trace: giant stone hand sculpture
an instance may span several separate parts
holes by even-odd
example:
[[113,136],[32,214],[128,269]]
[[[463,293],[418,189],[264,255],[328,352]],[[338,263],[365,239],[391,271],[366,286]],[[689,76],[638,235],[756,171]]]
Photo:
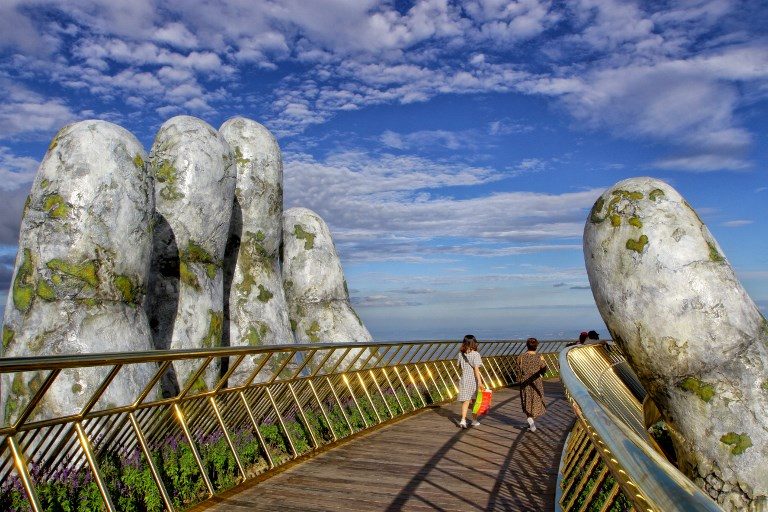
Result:
[[[146,308],[150,317],[156,348],[169,349],[215,348],[221,345],[223,318],[223,279],[222,262],[228,235],[234,195],[235,175],[234,161],[229,145],[219,133],[202,120],[187,116],[177,116],[165,122],[159,130],[150,153],[150,165],[154,172],[156,206],[154,248],[150,282],[153,286],[149,293]],[[183,388],[193,375],[197,363],[181,360],[174,363],[178,385]],[[214,386],[220,370],[214,361],[193,385],[197,388]]]
[[315,212],[305,208],[289,208],[283,214],[283,281],[287,298],[292,327],[299,342],[371,342],[372,337],[351,306],[342,267],[327,225]]
[[[278,262],[282,237],[283,192],[282,183],[283,172],[281,152],[276,140],[268,130],[257,122],[239,116],[225,122],[219,130],[234,151],[237,171],[237,182],[228,246],[228,261],[234,262],[234,268],[225,268],[229,278],[228,311],[229,346],[254,346],[293,343],[294,339],[290,326],[286,301]],[[254,361],[247,357],[230,377],[229,383],[238,383],[248,377],[254,368]]]
[[727,510],[766,510],[768,506],[768,323],[741,285],[716,241],[688,203],[668,184],[649,178],[635,178],[621,181],[602,194],[593,207],[584,232],[584,251],[588,275],[597,306],[615,341],[622,347],[635,371],[677,436],[677,449],[682,469]]
[[[62,128],[52,142],[38,170],[23,216],[14,275],[5,312],[3,335],[3,355],[9,357],[75,354],[114,351],[145,351],[153,348],[149,326],[141,304],[145,293],[151,245],[151,222],[154,203],[151,178],[145,165],[146,153],[136,138],[123,128],[107,122],[91,120],[75,123]],[[51,417],[77,413],[106,376],[107,369],[82,368],[74,372],[66,371],[59,375],[37,410],[37,417]],[[2,405],[6,423],[18,415],[46,376],[36,371],[33,375],[25,374],[5,375],[2,384]],[[151,365],[132,365],[124,367],[107,390],[101,401],[115,405],[130,404],[154,374]]]

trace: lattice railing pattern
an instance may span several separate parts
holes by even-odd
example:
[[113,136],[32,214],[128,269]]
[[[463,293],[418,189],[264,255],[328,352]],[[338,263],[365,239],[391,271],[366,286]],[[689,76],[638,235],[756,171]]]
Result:
[[[30,382],[30,388],[22,391],[27,400],[16,406],[0,430],[0,509],[44,511],[66,505],[70,510],[183,510],[248,480],[258,479],[329,448],[350,437],[432,405],[455,400],[460,372],[457,362],[459,343],[450,341],[359,343],[355,344],[307,344],[202,350],[0,359],[0,375],[4,382]],[[102,381],[74,411],[48,418],[40,407],[59,376],[95,370]],[[526,349],[523,340],[482,342],[483,378],[495,388],[516,382],[515,357]],[[132,365],[153,365],[155,375],[129,403],[117,404],[104,401],[108,391]],[[162,397],[161,384],[176,361],[192,361],[196,369],[177,395]],[[549,377],[558,373],[557,353],[566,342],[549,340],[538,347],[549,365]],[[217,359],[223,371],[217,383],[209,388],[200,377]],[[247,359],[255,363],[249,377],[233,383],[236,369]]]

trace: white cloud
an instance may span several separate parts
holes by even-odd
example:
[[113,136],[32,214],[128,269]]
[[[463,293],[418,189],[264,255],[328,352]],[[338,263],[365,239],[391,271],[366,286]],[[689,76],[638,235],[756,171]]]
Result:
[[[371,155],[360,152],[350,151],[333,155],[321,161],[304,154],[285,154],[285,207],[301,206],[313,209],[329,223],[342,253],[360,259],[421,261],[432,257],[454,258],[460,255],[504,256],[545,251],[577,250],[579,243],[563,243],[563,240],[579,241],[588,209],[602,190],[592,190],[555,194],[524,192],[500,192],[478,197],[458,198],[447,196],[453,186],[470,186],[491,183],[508,175],[493,169],[431,160],[415,156]],[[483,243],[454,245],[450,240],[458,237]]]
[[154,36],[154,40],[159,42],[168,44],[177,48],[186,49],[197,47],[199,44],[195,36],[184,24],[177,22],[171,22],[156,30]]
[[[170,106],[208,113],[226,99],[232,104],[243,73],[253,66],[277,71],[284,62],[303,62],[309,69],[286,78],[262,101],[271,103],[268,123],[279,136],[299,133],[311,125],[326,122],[337,113],[383,104],[424,102],[442,94],[522,93],[561,99],[578,126],[670,145],[676,155],[659,161],[666,168],[686,170],[697,157],[710,168],[741,169],[748,167],[747,156],[753,137],[735,114],[747,102],[768,92],[768,50],[765,41],[749,37],[723,23],[734,7],[724,0],[707,0],[659,5],[611,0],[581,0],[563,5],[544,0],[469,0],[461,4],[444,0],[419,0],[405,10],[373,0],[271,1],[220,0],[191,7],[177,0],[138,0],[129,3],[86,0],[13,1],[3,7],[8,30],[0,32],[0,47],[29,50],[27,56],[15,55],[14,66],[35,81],[46,80],[112,101],[119,98],[140,109],[166,112]],[[52,62],[32,50],[39,47],[58,48],[75,36],[75,43]],[[513,134],[526,128],[503,120],[488,125],[490,135]],[[402,149],[414,146],[417,133],[386,140]],[[460,141],[437,138],[433,141],[453,149]],[[524,57],[514,51],[522,41],[527,43]],[[56,11],[57,22],[48,21],[43,14]],[[189,86],[189,94],[180,94],[181,84]],[[214,98],[205,94],[212,88],[218,88]],[[56,114],[56,104],[46,110]]]
[[398,134],[388,130],[382,134],[380,139],[383,144],[396,149],[416,149],[418,150],[439,147],[455,150],[462,148],[471,148],[477,145],[477,134],[471,131],[460,132],[443,130],[429,130],[413,132],[406,134]]
[[33,158],[18,156],[12,153],[11,149],[0,145],[0,190],[10,191],[18,189],[32,182],[38,167],[39,162]]
[[722,226],[731,228],[736,227],[741,227],[752,224],[755,222],[751,220],[732,220],[734,221],[729,221],[721,223]]
[[651,164],[655,167],[661,169],[678,170],[692,172],[708,172],[724,170],[745,170],[751,168],[751,164],[747,161],[741,158],[724,155],[708,154],[699,154],[701,155],[673,157],[657,160]]
[[0,138],[10,138],[25,134],[51,134],[64,125],[74,120],[77,116],[63,101],[56,98],[46,98],[8,80],[0,79],[0,87],[5,91],[5,96],[0,102]]
[[530,132],[534,130],[533,126],[529,124],[521,122],[517,122],[509,119],[502,119],[489,123],[488,128],[488,134],[495,136],[499,136]]

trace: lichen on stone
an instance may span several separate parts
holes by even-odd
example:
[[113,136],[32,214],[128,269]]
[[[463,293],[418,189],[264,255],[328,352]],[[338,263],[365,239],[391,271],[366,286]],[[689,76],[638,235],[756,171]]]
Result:
[[245,165],[251,162],[251,160],[247,158],[244,158],[244,157],[241,150],[239,146],[236,146],[234,152],[237,165]]
[[295,332],[297,328],[297,322],[291,318],[290,323],[291,330]]
[[92,308],[97,307],[100,303],[100,302],[97,298],[93,297],[86,297],[88,298],[78,299],[77,302],[87,307],[88,308]]
[[40,187],[43,189],[45,189],[50,185],[50,181],[46,179],[42,179],[40,183]]
[[656,188],[649,193],[649,199],[655,202],[658,198],[666,196],[665,195],[665,193],[660,189]]
[[221,345],[223,318],[223,312],[208,309],[209,319],[209,327],[206,336],[202,339],[201,346],[207,348],[213,348]]
[[648,243],[648,237],[645,235],[641,235],[638,240],[628,239],[626,243],[626,248],[633,251],[640,253],[644,250],[644,248]]
[[590,215],[590,219],[592,223],[600,223],[604,221],[606,217],[600,217],[599,214],[603,207],[605,202],[604,198],[601,195],[594,204],[591,211]]
[[644,195],[640,192],[631,192],[624,190],[619,189],[612,191],[612,195],[630,200],[637,201],[643,199]]
[[732,455],[739,455],[745,452],[749,448],[753,446],[751,438],[745,433],[738,434],[734,432],[729,432],[721,437],[720,441],[727,445],[732,446],[731,451]]
[[138,295],[136,292],[136,288],[130,278],[125,275],[115,275],[113,278],[113,283],[122,298],[123,302],[133,305],[137,303]]
[[184,194],[177,189],[178,173],[176,169],[170,161],[164,160],[156,170],[156,182],[164,184],[159,193],[162,198],[168,200],[177,200],[183,198]]
[[705,402],[710,402],[715,393],[714,387],[709,384],[707,384],[696,378],[692,377],[686,377],[680,384],[681,388],[696,395]]
[[70,207],[59,194],[49,194],[44,197],[43,202],[43,208],[49,217],[59,219],[68,217]]
[[296,238],[305,241],[304,246],[305,250],[311,250],[314,246],[315,234],[308,232],[303,229],[301,225],[297,224],[294,227],[294,234]]
[[255,326],[249,326],[248,330],[242,344],[252,346],[261,346],[264,339],[269,332],[269,328],[267,324],[263,322],[257,322],[258,328]]
[[3,350],[7,350],[13,342],[15,337],[15,331],[7,326],[3,326],[2,337]]
[[61,259],[52,259],[45,264],[52,271],[72,277],[93,287],[97,288],[99,284],[99,279],[97,274],[98,270],[98,262],[95,260],[89,260],[79,264],[75,264],[69,263]]
[[21,312],[26,313],[30,308],[34,300],[35,291],[34,286],[34,266],[30,249],[24,249],[22,262],[18,269],[16,276],[13,283],[12,292],[14,306]]
[[62,134],[63,129],[62,129],[55,135],[48,147],[48,152],[52,151],[57,147],[59,138]]
[[641,219],[640,221],[639,217],[633,216],[628,221],[629,224],[633,226],[638,228],[642,228],[643,225]]
[[180,281],[198,291],[202,290],[202,288],[197,277],[193,271],[189,267],[186,261],[180,259],[179,266],[179,277]]
[[320,340],[319,336],[318,336],[320,329],[319,325],[317,321],[313,321],[311,325],[305,332],[309,338],[311,342],[319,342]]
[[139,153],[136,153],[135,158],[134,156],[133,162],[136,168],[140,170],[143,170],[145,164],[143,159]]
[[720,263],[726,261],[723,257],[719,252],[713,243],[707,242],[709,249],[709,259],[714,262]]
[[48,301],[52,301],[56,299],[56,292],[54,288],[48,284],[44,279],[38,280],[36,292],[37,296],[44,300]]
[[621,225],[621,218],[617,213],[616,215],[615,213],[610,215],[611,224],[613,227],[617,227]]
[[264,303],[268,302],[274,295],[261,284],[258,285],[259,292],[258,296],[258,300]]
[[[197,290],[201,289],[198,279],[191,269],[190,264],[193,263],[202,265],[205,272],[209,279],[215,279],[218,270],[221,266],[221,262],[216,259],[199,244],[194,241],[190,241],[186,249],[180,253],[180,277],[184,282]],[[185,269],[181,269],[182,265]]]

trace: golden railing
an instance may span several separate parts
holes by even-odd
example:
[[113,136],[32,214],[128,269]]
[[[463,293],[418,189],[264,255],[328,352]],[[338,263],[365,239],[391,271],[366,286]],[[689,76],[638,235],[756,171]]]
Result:
[[618,348],[613,343],[569,347],[560,353],[560,376],[577,418],[563,451],[561,466],[558,504],[564,511],[612,511],[627,510],[667,512],[721,511],[720,507],[679,471],[656,449],[644,425],[642,402],[645,394],[644,390]]
[[[456,361],[459,345],[456,341],[384,342],[361,344],[306,344],[179,351],[164,351],[0,359],[0,377],[3,383],[29,383],[25,388],[11,390],[28,401],[6,408],[6,423],[0,429],[0,510],[102,510],[171,511],[189,508],[246,481],[257,480],[325,450],[351,437],[429,406],[453,400],[458,392],[459,369]],[[483,377],[493,388],[516,382],[515,356],[526,349],[523,341],[482,342]],[[71,413],[46,418],[43,404],[59,379],[70,382],[70,377],[95,370],[101,381]],[[105,395],[133,365],[153,365],[154,375],[128,404],[105,403]],[[177,394],[163,397],[160,388],[175,362],[184,360],[194,363],[195,371]],[[550,367],[549,376],[557,375],[557,353],[565,342],[548,340],[538,347]],[[200,384],[208,366],[218,363],[223,370],[217,383],[209,388]],[[234,385],[233,376],[245,361],[253,365],[248,377]]]

